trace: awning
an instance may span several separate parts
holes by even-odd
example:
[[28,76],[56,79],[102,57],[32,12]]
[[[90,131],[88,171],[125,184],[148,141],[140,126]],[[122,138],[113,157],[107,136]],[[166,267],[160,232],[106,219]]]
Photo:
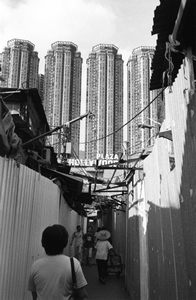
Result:
[[49,169],[42,166],[41,167],[41,174],[46,177],[50,179],[58,178],[62,179],[62,183],[64,181],[66,184],[68,193],[72,194],[71,195],[76,197],[81,195],[82,191],[83,184],[83,180],[81,178],[67,174],[59,172],[55,170]]
[[84,180],[78,177],[72,175],[59,172],[55,170],[49,169],[46,168],[42,166],[41,169],[41,174],[46,177],[50,179],[59,179],[63,187],[63,191],[64,197],[68,204],[74,209],[74,207],[78,206],[78,204],[91,204],[92,202],[91,191],[90,184],[87,192],[84,188],[85,185]]

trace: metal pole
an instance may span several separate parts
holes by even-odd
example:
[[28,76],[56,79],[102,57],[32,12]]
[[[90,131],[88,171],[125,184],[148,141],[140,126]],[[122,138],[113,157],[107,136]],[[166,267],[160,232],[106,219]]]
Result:
[[31,143],[31,142],[35,142],[34,141],[44,137],[51,134],[52,133],[62,128],[62,126],[59,126],[55,128],[54,129],[47,132],[41,135],[30,140],[25,143],[22,144],[22,146],[25,146]]
[[84,118],[84,117],[89,116],[87,115],[93,116],[93,115],[90,111],[86,113],[81,116],[78,117],[70,121],[65,124],[58,126],[52,130],[49,131],[45,133],[30,140],[25,143],[22,144],[23,147],[31,143],[31,142],[35,142],[34,141],[44,137],[51,134],[52,133],[64,127],[64,126],[68,126],[73,123]]

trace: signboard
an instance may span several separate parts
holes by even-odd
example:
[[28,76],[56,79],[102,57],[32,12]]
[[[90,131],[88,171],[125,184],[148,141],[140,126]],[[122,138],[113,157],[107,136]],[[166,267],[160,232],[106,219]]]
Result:
[[108,154],[104,157],[102,154],[98,154],[97,157],[98,158],[93,160],[87,159],[72,159],[72,158],[67,160],[67,163],[71,166],[78,166],[95,167],[97,164],[98,166],[111,164],[117,162],[118,162],[119,159],[117,153],[116,155],[112,154]]

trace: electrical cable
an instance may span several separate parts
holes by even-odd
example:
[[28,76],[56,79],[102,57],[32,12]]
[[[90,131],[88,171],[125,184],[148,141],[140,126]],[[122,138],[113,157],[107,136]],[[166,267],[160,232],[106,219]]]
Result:
[[82,144],[87,144],[95,142],[106,138],[110,136],[115,134],[127,125],[135,119],[145,110],[161,95],[166,88],[167,87],[163,87],[160,93],[158,93],[156,97],[151,100],[145,107],[132,118],[122,126],[115,131],[103,137],[96,139],[86,142],[79,143]]

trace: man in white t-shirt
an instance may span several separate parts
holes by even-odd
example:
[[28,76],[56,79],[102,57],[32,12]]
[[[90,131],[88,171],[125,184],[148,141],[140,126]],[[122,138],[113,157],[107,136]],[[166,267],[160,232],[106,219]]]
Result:
[[82,253],[83,241],[83,237],[84,235],[80,226],[79,224],[76,229],[78,229],[73,233],[70,245],[72,246],[73,242],[75,243],[75,256],[79,261],[81,264],[82,260]]
[[[42,245],[45,249],[46,255],[45,257],[41,258],[34,262],[31,268],[28,285],[28,289],[32,294],[33,300],[65,300],[72,299],[73,289],[73,285],[71,268],[70,257],[63,255],[63,250],[66,246],[68,241],[68,234],[66,230],[62,225],[57,224],[52,226],[47,227],[43,232],[42,237]],[[74,258],[74,263],[76,276],[76,280],[78,295],[78,299],[87,300],[88,298],[87,293],[85,287],[88,284],[85,278],[80,264],[78,260]]]

